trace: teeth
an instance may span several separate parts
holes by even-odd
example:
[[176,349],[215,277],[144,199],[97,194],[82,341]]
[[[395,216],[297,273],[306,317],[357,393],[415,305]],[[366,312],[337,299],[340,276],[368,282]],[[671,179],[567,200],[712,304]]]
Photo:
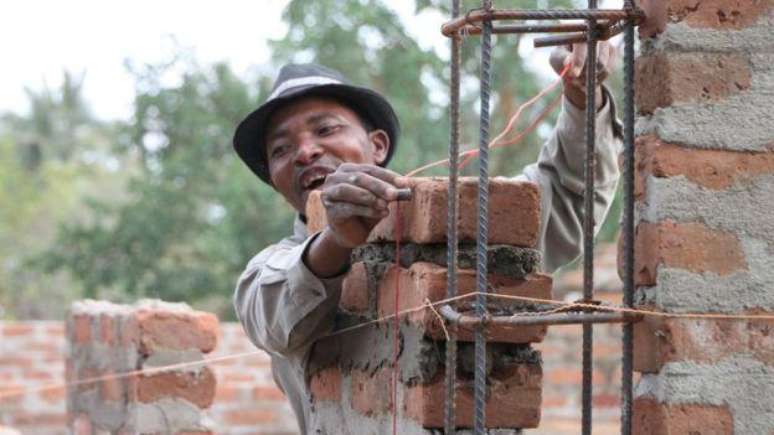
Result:
[[305,188],[309,188],[312,185],[320,181],[325,179],[326,175],[322,174],[317,174],[319,175],[315,175],[308,179],[307,180],[305,184]]

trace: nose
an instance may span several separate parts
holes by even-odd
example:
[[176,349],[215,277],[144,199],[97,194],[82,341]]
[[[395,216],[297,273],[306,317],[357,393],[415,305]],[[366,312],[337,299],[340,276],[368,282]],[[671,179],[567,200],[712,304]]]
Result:
[[317,141],[312,135],[302,135],[299,139],[295,160],[296,165],[307,165],[312,163],[318,159],[323,153],[323,149]]

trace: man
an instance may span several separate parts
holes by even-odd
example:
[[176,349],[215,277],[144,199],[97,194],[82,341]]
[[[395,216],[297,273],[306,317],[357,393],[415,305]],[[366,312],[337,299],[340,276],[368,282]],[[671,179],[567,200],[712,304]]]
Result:
[[[237,285],[234,302],[238,316],[253,343],[271,355],[274,378],[289,400],[298,419],[301,433],[315,432],[315,424],[306,373],[310,352],[316,340],[331,331],[340,295],[342,277],[348,269],[352,248],[364,243],[371,228],[388,213],[388,203],[397,199],[397,189],[404,184],[399,175],[385,168],[395,151],[399,133],[398,120],[389,103],[380,95],[371,90],[347,84],[339,73],[316,65],[288,65],[283,67],[268,100],[240,124],[234,138],[235,149],[252,171],[281,194],[298,212],[292,235],[263,250],[249,262]],[[538,162],[528,167],[520,177],[537,183],[541,190],[541,230],[538,247],[544,251],[543,269],[549,272],[570,261],[580,253],[582,231],[585,101],[583,64],[586,55],[579,45],[571,52],[557,49],[552,56],[552,65],[558,72],[565,63],[572,63],[569,78],[565,80],[563,109],[552,137],[543,148]],[[601,223],[613,197],[618,178],[617,155],[620,144],[612,99],[607,91],[597,91],[597,160],[595,220]],[[321,192],[329,223],[327,228],[316,234],[307,234],[303,215],[308,194],[318,188]],[[605,77],[611,62],[610,45],[600,44],[601,80]]]

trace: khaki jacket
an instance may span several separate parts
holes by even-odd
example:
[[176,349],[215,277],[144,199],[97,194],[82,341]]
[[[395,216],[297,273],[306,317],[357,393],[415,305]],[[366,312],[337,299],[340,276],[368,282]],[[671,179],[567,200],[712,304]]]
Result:
[[[326,433],[316,426],[307,377],[310,352],[313,344],[332,330],[341,291],[342,277],[321,280],[309,270],[302,260],[302,254],[316,235],[309,236],[303,222],[297,216],[292,235],[264,249],[250,260],[238,281],[233,300],[237,315],[252,343],[271,354],[273,377],[288,399],[297,417],[301,433]],[[543,253],[542,270],[551,272],[575,259],[582,251],[582,221],[583,209],[585,138],[584,133],[585,113],[565,100],[555,129],[541,151],[538,162],[528,166],[517,178],[538,183],[541,193],[541,221],[538,247]],[[596,123],[596,141],[595,220],[598,230],[613,200],[619,177],[617,158],[621,148],[620,125],[615,118],[615,108],[610,93],[606,90],[606,103],[598,113]]]

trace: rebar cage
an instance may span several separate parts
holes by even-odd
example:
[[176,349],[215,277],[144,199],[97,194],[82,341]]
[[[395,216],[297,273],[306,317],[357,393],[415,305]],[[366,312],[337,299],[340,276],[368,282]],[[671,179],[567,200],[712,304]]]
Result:
[[[452,0],[452,17],[442,28],[442,33],[451,39],[449,178],[447,245],[448,299],[457,295],[457,274],[458,234],[457,230],[460,120],[460,57],[461,37],[469,35],[481,35],[478,203],[478,218],[475,315],[466,317],[447,304],[440,312],[450,324],[475,328],[474,409],[473,434],[485,434],[486,350],[485,327],[494,324],[581,324],[583,329],[582,362],[582,434],[590,435],[592,428],[592,385],[593,323],[621,322],[623,328],[622,357],[621,434],[631,434],[632,417],[632,355],[633,323],[642,318],[630,313],[610,313],[595,311],[540,314],[520,318],[491,316],[486,312],[487,274],[489,146],[492,35],[519,33],[557,33],[534,39],[536,48],[586,42],[588,59],[597,59],[597,41],[607,39],[619,33],[624,32],[623,176],[624,190],[624,207],[622,225],[624,272],[623,305],[630,309],[633,304],[633,266],[634,116],[634,28],[644,16],[631,0],[624,0],[623,9],[597,9],[597,0],[588,0],[588,9],[560,10],[522,10],[494,8],[492,0],[483,0],[480,8],[460,14],[460,0]],[[585,126],[586,148],[584,170],[583,266],[584,271],[582,303],[594,305],[593,249],[594,227],[593,203],[595,170],[595,103],[597,84],[597,61],[586,62],[586,121]],[[455,391],[457,360],[457,342],[452,334],[446,345],[445,403],[444,428],[446,434],[455,434]],[[497,21],[559,20],[560,19],[584,19],[586,23],[518,24],[509,23],[494,25]]]

